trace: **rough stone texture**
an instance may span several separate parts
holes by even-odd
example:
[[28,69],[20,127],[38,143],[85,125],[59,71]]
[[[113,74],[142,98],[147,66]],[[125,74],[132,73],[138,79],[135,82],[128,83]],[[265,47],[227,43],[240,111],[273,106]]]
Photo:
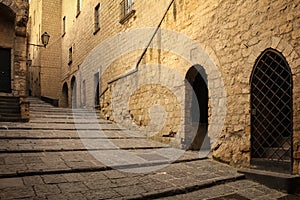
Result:
[[59,88],[61,81],[61,57],[62,45],[61,40],[62,36],[61,13],[61,0],[49,1],[31,1],[30,4],[28,30],[27,28],[28,33],[29,43],[40,45],[42,44],[41,37],[44,32],[47,32],[50,36],[49,43],[46,48],[33,46],[29,46],[28,53],[28,59],[31,60],[29,67],[29,88],[33,96],[44,97],[56,101],[61,97],[61,91]]
[[[79,137],[78,130],[61,125],[75,125],[72,110],[67,108],[56,108],[35,98],[28,98],[31,104],[31,111],[32,121],[27,123],[15,122],[0,122],[0,134],[1,140],[10,144],[11,148],[0,152],[0,199],[26,199],[30,200],[53,199],[81,199],[155,199],[198,199],[221,198],[228,195],[238,194],[239,199],[269,199],[286,198],[287,194],[264,186],[249,180],[245,180],[243,175],[238,173],[233,167],[205,158],[200,159],[200,152],[190,151],[185,151],[183,155],[174,162],[164,165],[156,155],[141,142],[129,142],[138,139],[143,140],[140,135],[132,131],[118,130],[114,129],[105,131],[105,136],[94,130],[88,130]],[[153,171],[145,171],[150,165],[144,166],[145,162],[133,166],[128,164],[128,160],[124,158],[124,162],[118,163],[118,168],[106,166],[103,159],[95,157],[95,151],[91,152],[86,149],[78,150],[82,148],[82,143],[85,139],[102,140],[108,136],[112,143],[118,138],[124,142],[119,143],[133,149],[129,152],[134,152],[140,155],[149,155],[145,159],[159,168]],[[79,109],[73,111],[83,114],[81,123],[89,125],[97,123],[97,121],[84,120],[89,110]],[[116,126],[111,121],[100,120],[103,125],[105,121],[107,126]],[[28,148],[34,147],[37,151],[39,147],[43,152],[31,151],[20,153],[20,151],[33,150]],[[103,149],[98,152],[104,155],[110,154],[108,150]],[[296,199],[300,197],[289,194],[289,197]],[[138,149],[134,149],[135,145],[143,145]],[[120,156],[116,156],[118,160],[122,159],[123,154]],[[150,139],[148,142],[154,144]],[[3,142],[0,146],[4,148]],[[56,152],[48,152],[54,150]],[[111,153],[110,159],[113,157]]]
[[[147,125],[149,121],[149,106],[160,102],[154,98],[149,97],[148,87],[159,90],[160,86],[156,87],[158,81],[161,85],[168,84],[177,89],[174,93],[177,98],[178,104],[163,102],[161,105],[172,119],[171,125],[166,124],[167,129],[162,128],[162,135],[168,133],[170,127],[172,131],[177,132],[174,146],[179,146],[190,125],[187,120],[189,111],[184,105],[188,104],[189,99],[184,98],[187,92],[184,87],[184,80],[187,72],[194,65],[198,64],[204,68],[208,77],[209,101],[209,132],[214,157],[227,163],[238,166],[249,166],[250,162],[250,79],[252,70],[258,56],[267,48],[272,48],[281,52],[289,64],[293,76],[293,146],[294,154],[293,173],[300,174],[300,161],[299,157],[300,143],[300,98],[300,75],[299,66],[300,62],[299,27],[299,1],[262,1],[250,0],[237,2],[233,1],[208,1],[199,3],[198,1],[175,0],[162,23],[162,28],[175,31],[192,39],[198,46],[190,45],[178,37],[169,37],[160,29],[140,63],[138,72],[134,71],[141,54],[141,49],[145,48],[151,37],[154,29],[149,29],[142,34],[126,36],[129,31],[138,28],[156,27],[161,19],[170,2],[164,1],[136,1],[134,5],[135,14],[123,24],[119,24],[119,4],[108,0],[102,1],[100,5],[100,30],[95,34],[94,29],[94,17],[93,12],[99,1],[90,0],[84,2],[79,15],[76,11],[76,5],[62,0],[62,17],[66,16],[66,32],[62,38],[61,84],[58,90],[62,90],[64,82],[68,84],[68,100],[70,106],[72,93],[71,80],[75,76],[77,91],[76,103],[79,107],[86,98],[85,106],[94,106],[96,86],[94,76],[98,71],[100,75],[100,92],[101,96],[100,105],[104,117],[125,124],[127,128],[134,129],[138,125]],[[162,67],[151,71],[148,67],[153,63],[166,66],[170,73],[162,73]],[[112,83],[108,83],[131,70],[133,75],[119,79]],[[70,47],[72,47],[72,63],[68,65]],[[174,78],[171,72],[176,72],[182,79]],[[171,93],[165,100],[174,102]],[[148,82],[152,83],[142,87],[135,87]],[[175,130],[178,123],[183,127]],[[181,113],[175,107],[179,104]],[[83,80],[86,84],[84,90],[82,84]],[[139,99],[139,95],[146,98]],[[126,95],[130,97],[131,104]]]
[[[9,95],[26,97],[27,93],[27,81],[26,83],[27,75],[27,63],[26,65],[27,57],[27,52],[26,41],[27,39],[26,30],[28,18],[29,5],[28,1],[18,0],[1,0],[0,3],[1,8],[0,31],[0,48],[6,48],[11,49],[11,56],[12,60],[11,65],[11,87],[12,91]],[[22,119],[28,120],[29,110],[22,108]],[[26,102],[26,98],[20,98],[20,103],[22,104]]]

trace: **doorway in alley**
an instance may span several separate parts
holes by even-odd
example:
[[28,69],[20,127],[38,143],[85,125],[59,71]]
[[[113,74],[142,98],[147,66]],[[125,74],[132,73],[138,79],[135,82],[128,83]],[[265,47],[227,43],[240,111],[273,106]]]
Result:
[[94,74],[94,92],[95,90],[94,95],[95,93],[94,100],[94,106],[95,108],[99,108],[100,102],[100,91],[99,84],[100,86],[99,81],[99,72],[98,72]]
[[189,69],[186,75],[186,93],[185,98],[186,120],[186,124],[188,128],[185,132],[185,148],[192,150],[198,150],[206,148],[210,150],[209,140],[207,136],[208,124],[208,94],[207,79],[207,75],[204,68],[199,65],[195,65]]
[[11,93],[11,49],[8,49],[0,48],[0,86],[0,92]]
[[76,108],[77,106],[77,87],[76,78],[74,75],[71,80],[71,95],[72,99],[71,97],[72,103],[72,108]]
[[69,103],[68,105],[68,84],[65,82],[63,85],[62,91],[61,104],[62,107],[68,107]]
[[266,49],[258,58],[256,62],[252,73],[250,82],[251,84],[251,164],[253,168],[258,168],[271,171],[276,171],[280,172],[291,173],[292,165],[292,136],[293,130],[292,119],[293,115],[292,102],[292,77],[290,67],[282,54],[276,50],[272,49]]

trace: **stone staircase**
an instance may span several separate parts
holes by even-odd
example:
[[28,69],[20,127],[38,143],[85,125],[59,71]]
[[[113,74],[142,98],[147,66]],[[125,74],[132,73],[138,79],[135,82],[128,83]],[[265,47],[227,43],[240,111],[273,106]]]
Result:
[[21,121],[21,116],[20,101],[19,97],[5,96],[0,96],[0,120],[1,122],[10,121]]
[[[190,196],[185,199],[206,199],[220,196],[229,195],[239,198],[253,194],[244,191],[245,187],[239,185],[247,185],[247,191],[253,191],[250,187],[254,185],[264,191],[271,190],[256,183],[244,180],[245,176],[239,173],[235,169],[202,156],[198,152],[175,150],[173,157],[177,153],[183,153],[176,159],[170,159],[170,149],[168,145],[148,140],[144,134],[139,132],[128,131],[114,123],[106,120],[100,119],[97,111],[84,109],[56,108],[36,98],[27,98],[30,102],[30,121],[26,123],[12,122],[0,122],[0,199],[159,199],[164,197],[172,199],[176,194],[180,200],[187,192]],[[273,195],[282,198],[285,194],[273,190]],[[206,191],[211,188],[211,192]],[[228,190],[224,191],[225,186]]]

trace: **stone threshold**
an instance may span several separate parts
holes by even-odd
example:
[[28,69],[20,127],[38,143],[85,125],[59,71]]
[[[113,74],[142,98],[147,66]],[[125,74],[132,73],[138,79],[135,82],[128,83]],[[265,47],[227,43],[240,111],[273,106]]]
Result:
[[261,170],[253,169],[241,169],[237,172],[244,174],[246,178],[257,182],[267,186],[267,187],[282,191],[290,194],[299,193],[300,193],[300,176],[294,175],[275,172]]
[[209,188],[215,186],[220,185],[231,182],[236,182],[234,181],[245,179],[245,176],[242,174],[237,174],[232,176],[220,177],[206,180],[196,184],[192,184],[181,188],[170,188],[162,190],[159,190],[159,192],[152,192],[146,193],[142,195],[137,196],[128,198],[128,199],[133,200],[156,199],[164,197],[171,197],[176,195],[185,194],[191,192],[192,192],[206,188]]

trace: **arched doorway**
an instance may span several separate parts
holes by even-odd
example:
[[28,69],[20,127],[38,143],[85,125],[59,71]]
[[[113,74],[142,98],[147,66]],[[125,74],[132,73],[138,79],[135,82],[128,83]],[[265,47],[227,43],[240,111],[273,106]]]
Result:
[[61,103],[61,107],[68,107],[68,86],[66,82],[63,84],[62,92]]
[[[205,149],[210,150],[210,144],[209,140],[207,136],[208,124],[208,94],[207,79],[207,75],[204,68],[199,65],[195,65],[189,69],[186,75],[186,91],[185,103],[186,115],[186,125],[191,128],[185,130],[185,142],[187,146],[185,146],[186,149],[195,150]],[[192,89],[194,91],[189,91]]]
[[265,50],[258,58],[256,62],[252,73],[250,82],[251,84],[251,163],[252,167],[272,171],[291,173],[292,167],[292,136],[293,130],[292,119],[293,115],[292,102],[292,77],[290,67],[282,54],[276,50],[270,48]]
[[94,95],[95,93],[94,100],[94,106],[95,108],[99,108],[100,106],[99,107],[100,103],[100,89],[99,76],[100,76],[98,71],[95,75],[94,73],[94,92],[95,90]]
[[15,31],[15,14],[10,8],[5,5],[1,3],[0,4],[0,61],[1,59],[0,66],[0,92],[9,93],[13,92],[12,91],[12,74],[13,68],[12,55],[14,52],[14,48],[13,50],[14,45]]
[[77,106],[77,89],[76,78],[74,75],[71,80],[71,95],[72,99],[71,97],[72,103],[72,108],[76,108]]

